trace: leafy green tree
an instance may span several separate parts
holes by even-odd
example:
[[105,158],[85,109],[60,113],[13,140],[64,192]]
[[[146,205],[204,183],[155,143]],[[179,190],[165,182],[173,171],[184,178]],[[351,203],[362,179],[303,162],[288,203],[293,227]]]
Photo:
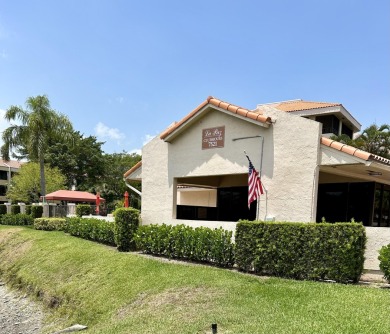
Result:
[[105,161],[101,147],[104,142],[98,142],[95,136],[91,136],[85,137],[77,131],[73,133],[71,142],[63,138],[59,138],[52,140],[45,155],[45,161],[52,167],[56,167],[66,176],[67,182],[67,186],[70,190],[74,185],[79,190],[89,191],[99,183],[105,173]]
[[16,106],[12,106],[6,110],[5,117],[6,121],[18,121],[20,124],[11,124],[3,133],[2,138],[4,143],[1,148],[1,155],[4,160],[10,160],[10,152],[14,152],[15,156],[23,156],[32,161],[38,161],[40,168],[40,191],[42,195],[46,195],[45,163],[44,156],[47,150],[50,139],[61,137],[68,137],[73,132],[72,125],[66,116],[51,109],[49,100],[46,95],[39,95],[35,97],[29,97],[26,101],[26,109]]
[[[40,167],[38,163],[34,162],[30,162],[22,165],[18,173],[12,178],[11,183],[6,196],[13,201],[19,201],[27,203],[39,202],[40,197],[42,194],[40,182]],[[63,188],[66,181],[65,176],[56,168],[52,168],[48,166],[45,166],[46,187],[48,192],[52,192]]]
[[[135,153],[131,154],[124,152],[121,153],[105,154],[104,157],[105,162],[104,164],[105,170],[104,175],[102,178],[91,191],[96,192],[100,192],[102,197],[105,199],[107,204],[112,204],[119,200],[123,200],[125,191],[129,190],[126,185],[123,179],[123,174],[139,161],[141,160],[141,156]],[[133,186],[139,189],[140,185],[134,182]]]

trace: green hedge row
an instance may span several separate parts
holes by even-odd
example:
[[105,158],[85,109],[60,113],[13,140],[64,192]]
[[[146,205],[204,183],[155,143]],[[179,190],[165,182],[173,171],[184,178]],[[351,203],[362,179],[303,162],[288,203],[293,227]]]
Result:
[[4,214],[0,216],[0,223],[3,225],[13,225],[17,226],[17,225],[21,226],[28,225],[33,225],[34,220],[30,215],[17,213],[19,214]]
[[379,256],[378,258],[380,262],[379,266],[381,271],[384,273],[384,277],[390,284],[390,244],[387,245],[382,247],[379,252]]
[[139,217],[140,213],[139,210],[132,208],[120,208],[115,211],[115,242],[119,251],[126,251],[135,250],[136,246],[134,239],[135,234],[139,225]]
[[[32,205],[30,209],[31,213],[30,213],[33,218],[41,218],[43,214],[43,206],[37,205]],[[27,209],[26,212],[27,214]]]
[[163,224],[164,225],[150,225],[140,226],[135,235],[135,240],[138,248],[146,253],[165,256],[170,258],[185,259],[195,261],[209,262],[224,267],[231,267],[234,263],[234,246],[232,242],[232,232],[221,229],[212,229],[204,227],[193,228],[189,226],[183,225],[172,226]]
[[289,278],[319,280],[334,280],[338,282],[357,282],[362,274],[366,239],[365,228],[359,223],[338,223],[334,224],[322,223],[318,224],[310,223],[278,223],[241,221],[237,224],[236,237],[236,263],[239,269],[246,271],[253,270],[258,273]]
[[13,204],[12,206],[11,204],[11,214],[19,214],[21,211],[20,206],[18,205]]
[[92,214],[92,207],[88,204],[80,204],[76,205],[76,215],[79,217],[86,216]]
[[114,232],[115,224],[107,221],[94,218],[88,218],[72,217],[66,219],[66,225],[65,232],[70,233],[71,235],[86,239],[95,241],[106,244],[115,246]]
[[62,231],[66,230],[66,218],[38,218],[34,219],[34,227],[36,230],[57,231]]
[[[25,214],[31,215],[34,218],[38,218],[42,217],[43,212],[43,208],[42,206],[32,205],[26,205],[25,208]],[[11,205],[11,214],[19,214],[20,212],[20,206],[18,205]],[[0,215],[8,214],[7,213],[7,208],[5,204],[0,204]]]

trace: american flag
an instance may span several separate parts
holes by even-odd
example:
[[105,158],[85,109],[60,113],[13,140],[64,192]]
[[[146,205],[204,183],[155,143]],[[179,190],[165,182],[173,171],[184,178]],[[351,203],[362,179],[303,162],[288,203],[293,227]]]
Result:
[[248,185],[248,208],[250,208],[250,204],[254,201],[260,197],[260,194],[264,194],[263,189],[259,175],[252,163],[249,157],[247,155],[247,158],[249,162],[249,166]]

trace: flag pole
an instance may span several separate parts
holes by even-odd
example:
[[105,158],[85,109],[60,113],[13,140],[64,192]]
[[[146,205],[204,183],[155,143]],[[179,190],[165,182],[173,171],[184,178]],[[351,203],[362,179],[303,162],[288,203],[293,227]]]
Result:
[[[262,171],[263,156],[264,144],[264,137],[260,135],[256,135],[254,136],[250,136],[234,138],[233,137],[232,141],[242,140],[256,138],[261,138],[262,143],[261,144],[260,163],[259,175],[260,179],[260,184],[262,185],[261,179]],[[256,219],[258,219],[259,215],[260,204],[260,200],[258,200],[257,210]],[[266,204],[265,211],[265,215],[267,215],[267,192],[265,189],[265,197],[266,195],[265,202],[265,206]],[[245,150],[244,149],[244,153],[248,159],[249,160],[250,160]]]
[[[256,199],[256,220],[259,220],[260,206],[260,197],[259,195]],[[248,160],[250,167],[252,164],[252,167],[256,170],[255,168],[254,168],[251,160],[245,150],[244,149],[244,153],[246,157]],[[257,172],[257,170],[256,173],[260,183],[260,189],[262,188],[262,184],[260,176],[261,175],[261,171]],[[260,161],[260,169],[262,165]],[[261,194],[263,193],[261,190]],[[262,155],[261,158],[262,160]]]

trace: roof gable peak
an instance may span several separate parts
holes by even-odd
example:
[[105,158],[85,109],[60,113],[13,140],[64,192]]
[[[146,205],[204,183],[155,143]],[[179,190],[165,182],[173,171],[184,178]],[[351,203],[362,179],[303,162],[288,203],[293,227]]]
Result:
[[164,131],[160,136],[161,139],[166,140],[172,136],[180,130],[182,130],[184,126],[190,123],[198,116],[204,112],[208,106],[212,106],[213,108],[217,108],[230,114],[230,113],[239,117],[256,122],[264,126],[268,127],[271,122],[271,118],[263,115],[260,111],[256,110],[251,110],[244,108],[238,106],[221,100],[210,95],[208,98],[192,111],[188,114],[181,120],[173,124]]

